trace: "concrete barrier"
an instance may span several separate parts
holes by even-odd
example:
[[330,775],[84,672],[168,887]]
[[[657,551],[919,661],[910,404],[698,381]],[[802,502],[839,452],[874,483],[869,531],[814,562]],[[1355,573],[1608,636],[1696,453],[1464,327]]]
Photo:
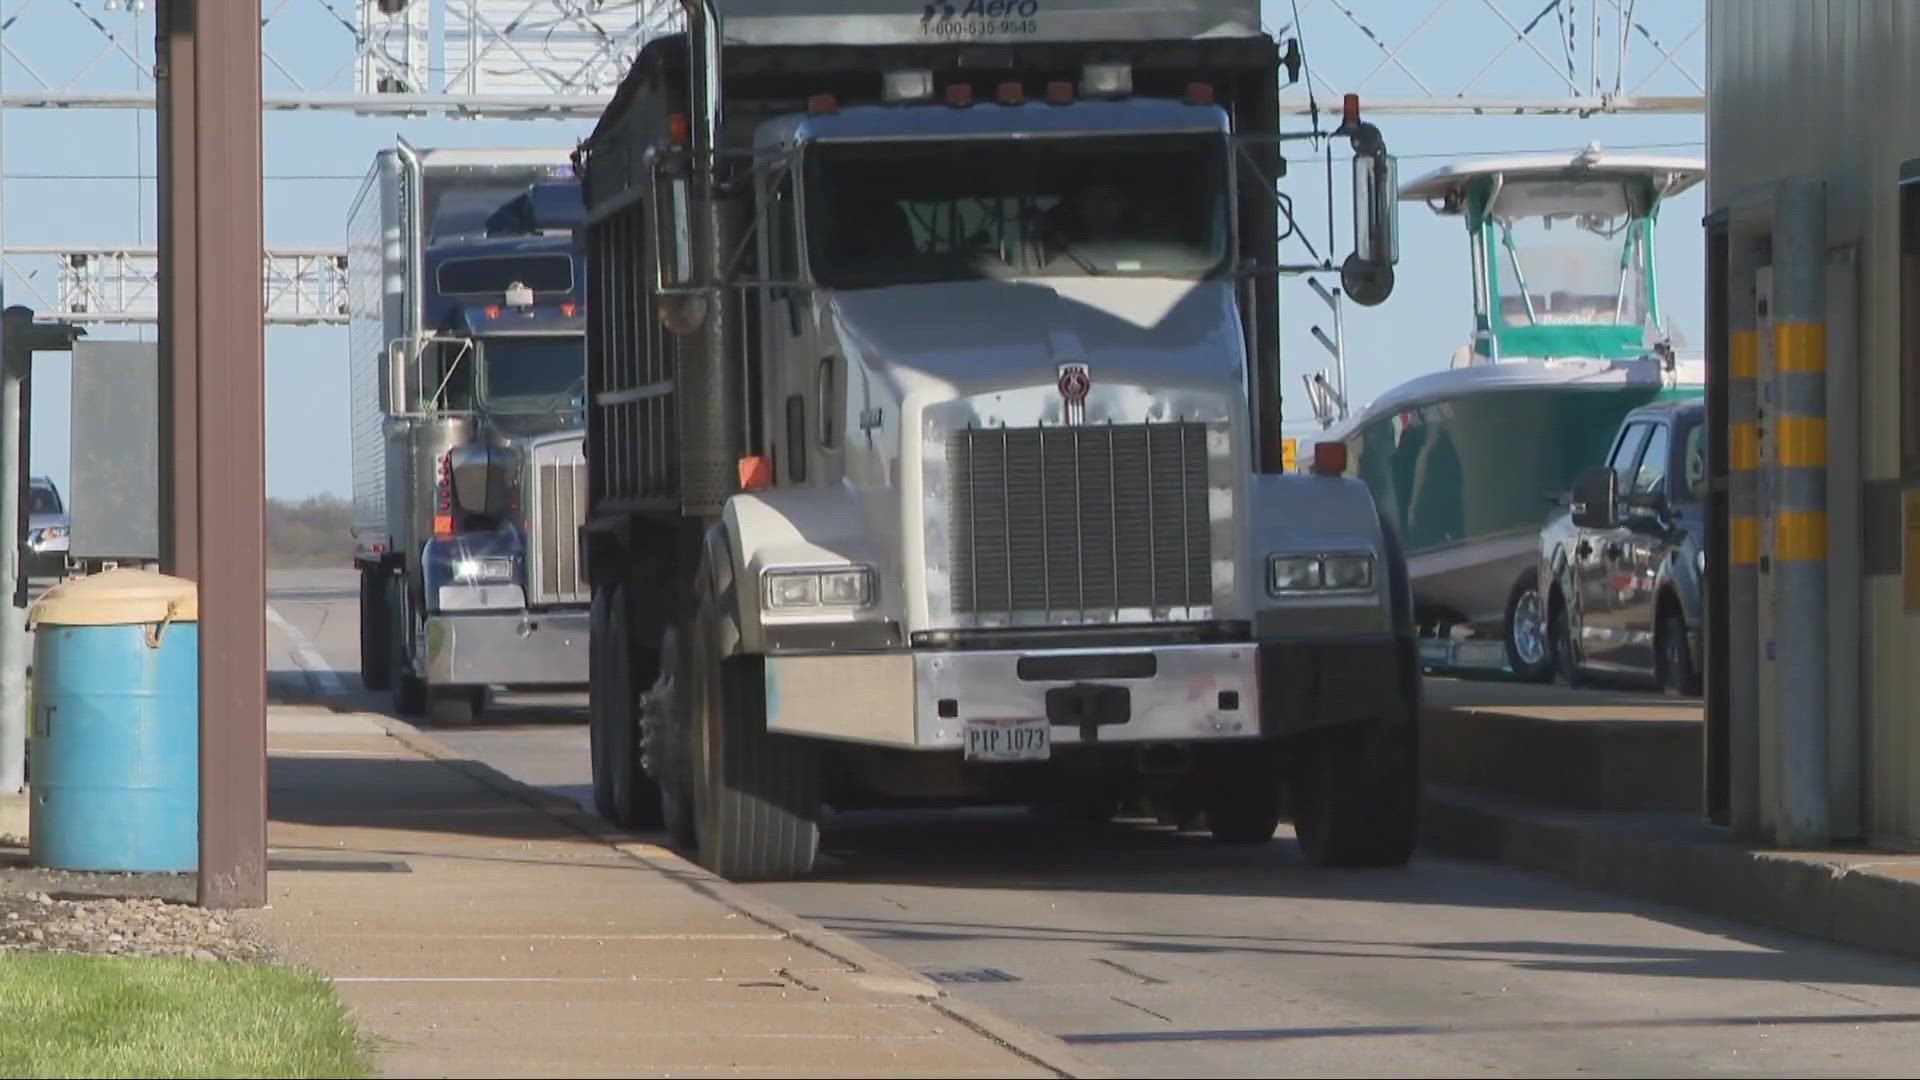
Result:
[[1808,852],[1767,850],[1734,843],[1694,815],[1665,813],[1624,814],[1563,809],[1505,795],[1436,785],[1429,789],[1422,824],[1423,843],[1430,849],[1558,874],[1586,884],[1889,954],[1920,958],[1920,865],[1920,856],[1874,850]]

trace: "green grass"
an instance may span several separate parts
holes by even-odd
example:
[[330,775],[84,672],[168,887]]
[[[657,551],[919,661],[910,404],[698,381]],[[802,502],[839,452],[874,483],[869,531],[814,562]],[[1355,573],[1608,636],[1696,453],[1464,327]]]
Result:
[[342,1005],[324,982],[283,967],[158,959],[0,952],[0,1077],[198,1076],[364,1077],[368,1073],[367,1058]]

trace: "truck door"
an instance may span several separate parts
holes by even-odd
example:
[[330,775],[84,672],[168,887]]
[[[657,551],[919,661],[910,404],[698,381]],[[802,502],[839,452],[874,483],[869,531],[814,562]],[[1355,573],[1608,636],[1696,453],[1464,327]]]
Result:
[[[823,367],[831,368],[833,361],[821,354],[817,307],[808,291],[780,284],[760,292],[764,306],[761,321],[768,442],[777,485],[811,483],[821,470],[822,419],[826,414],[819,399]],[[762,189],[761,266],[767,267],[767,277],[776,283],[793,283],[800,278],[800,223],[798,219],[793,170],[781,168]]]
[[[1584,663],[1598,669],[1613,669],[1619,664],[1626,529],[1624,524],[1612,529],[1580,529],[1574,542],[1573,563],[1578,601],[1572,620],[1572,632],[1579,645]],[[1617,491],[1623,496],[1631,489],[1641,452],[1654,424],[1641,419],[1625,426],[1607,463],[1617,477]]]
[[1647,505],[1626,505],[1623,501],[1620,541],[1624,547],[1623,586],[1618,624],[1620,640],[1617,662],[1638,672],[1650,674],[1656,669],[1654,637],[1659,571],[1668,550],[1668,466],[1671,445],[1670,428],[1665,421],[1654,424],[1638,463],[1631,488],[1621,488],[1626,500],[1642,500]]

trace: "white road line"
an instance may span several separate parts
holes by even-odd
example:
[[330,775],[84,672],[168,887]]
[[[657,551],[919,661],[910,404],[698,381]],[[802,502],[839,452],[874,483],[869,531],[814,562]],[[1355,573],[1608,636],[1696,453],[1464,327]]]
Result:
[[346,692],[344,683],[322,657],[309,638],[270,605],[266,610],[266,617],[289,638],[296,658],[308,675],[314,679],[321,694],[328,696],[343,696]]

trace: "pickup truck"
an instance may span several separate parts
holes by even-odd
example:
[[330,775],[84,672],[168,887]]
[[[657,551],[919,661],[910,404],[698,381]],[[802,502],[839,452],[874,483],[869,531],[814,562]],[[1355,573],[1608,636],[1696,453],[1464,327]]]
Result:
[[1585,468],[1576,478],[1567,507],[1550,518],[1539,534],[1539,590],[1548,599],[1549,640],[1556,678],[1571,687],[1594,675],[1656,684],[1672,696],[1700,695],[1705,617],[1706,425],[1704,401],[1696,399],[1649,404],[1624,417],[1605,463]]

